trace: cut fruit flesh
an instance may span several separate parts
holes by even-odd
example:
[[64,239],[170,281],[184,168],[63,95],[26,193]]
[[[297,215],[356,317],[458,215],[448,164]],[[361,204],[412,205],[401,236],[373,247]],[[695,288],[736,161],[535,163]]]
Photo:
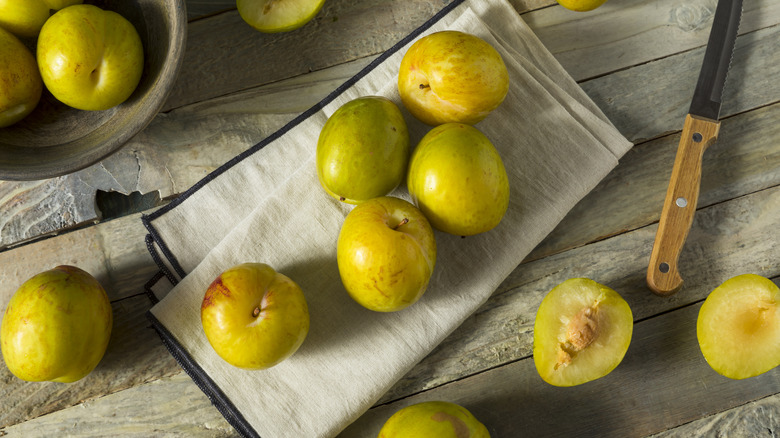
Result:
[[537,371],[544,381],[556,386],[575,386],[605,376],[621,362],[629,346],[633,328],[633,316],[627,303],[617,292],[590,279],[574,278],[566,281],[552,289],[543,300],[537,312],[534,330],[534,361]]
[[700,348],[705,359],[712,368],[721,375],[734,379],[742,379],[762,374],[780,365],[780,288],[767,278],[753,274],[744,274],[729,279],[711,292],[700,309],[697,321],[697,336]]
[[273,33],[290,31],[303,26],[315,16],[323,6],[325,0],[237,0],[237,8],[242,19],[256,29],[262,32]]

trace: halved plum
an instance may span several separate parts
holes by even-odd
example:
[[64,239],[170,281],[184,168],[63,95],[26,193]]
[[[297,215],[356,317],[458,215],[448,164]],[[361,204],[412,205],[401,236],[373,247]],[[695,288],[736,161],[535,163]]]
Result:
[[718,373],[732,379],[742,379],[762,374],[780,365],[780,288],[767,278],[754,274],[743,274],[729,279],[712,291],[708,296],[700,309],[697,321],[697,336],[700,348],[708,364]]
[[574,278],[565,281],[554,288],[545,296],[537,312],[535,321],[533,357],[537,371],[544,381],[555,386],[574,386],[594,380],[609,374],[622,360],[629,346],[633,330],[633,315],[627,302],[613,289],[586,278]]

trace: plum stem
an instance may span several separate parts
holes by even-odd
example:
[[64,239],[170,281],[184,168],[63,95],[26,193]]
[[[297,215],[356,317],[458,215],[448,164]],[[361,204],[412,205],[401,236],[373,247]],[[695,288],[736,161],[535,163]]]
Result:
[[400,223],[393,228],[393,230],[397,230],[402,226],[408,223],[409,221],[409,219],[408,218],[404,218]]
[[420,83],[419,88],[422,89],[430,88],[430,85],[426,84],[421,84]]
[[253,317],[258,317],[259,313],[260,315],[261,310],[259,306],[258,306],[256,307],[255,307],[252,313]]

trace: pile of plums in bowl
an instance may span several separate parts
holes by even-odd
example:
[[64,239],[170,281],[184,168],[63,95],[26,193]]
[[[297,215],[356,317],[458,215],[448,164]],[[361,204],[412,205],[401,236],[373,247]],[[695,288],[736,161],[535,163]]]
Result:
[[0,180],[34,180],[54,177],[74,172],[102,160],[117,150],[147,125],[161,109],[174,83],[180,67],[186,39],[187,22],[185,2],[174,0],[138,0],[118,2],[81,0],[28,0],[23,2],[0,0],[0,93]]

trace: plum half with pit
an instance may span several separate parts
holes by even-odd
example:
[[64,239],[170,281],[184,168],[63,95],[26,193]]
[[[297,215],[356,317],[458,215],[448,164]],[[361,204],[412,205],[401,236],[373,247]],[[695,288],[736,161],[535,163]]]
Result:
[[613,289],[586,278],[571,278],[553,288],[542,301],[535,318],[533,356],[537,371],[542,379],[551,385],[565,387],[579,385],[602,377],[608,374],[620,364],[629,346],[633,330],[633,315],[627,302]]
[[706,361],[718,373],[732,379],[744,379],[762,374],[780,365],[780,288],[767,278],[754,274],[742,274],[734,277],[726,281],[710,293],[700,309],[697,321],[697,336],[700,348]]

